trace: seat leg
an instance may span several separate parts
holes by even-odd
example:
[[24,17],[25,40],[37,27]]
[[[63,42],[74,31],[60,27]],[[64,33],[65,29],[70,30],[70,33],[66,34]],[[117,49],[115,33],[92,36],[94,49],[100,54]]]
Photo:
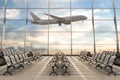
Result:
[[113,71],[113,68],[114,67],[110,66],[109,65],[110,71],[107,75],[109,75],[113,73],[116,77],[117,74]]
[[66,66],[65,65],[65,70],[62,74],[62,75],[66,74],[70,75],[71,74],[67,71],[68,67]]
[[12,74],[9,69],[10,69],[10,66],[8,66],[7,69],[6,73],[5,71],[3,75],[6,75],[7,73],[11,75],[12,75]]
[[53,65],[52,67],[52,71],[49,75],[53,74],[53,73],[57,75],[59,75],[55,72],[54,67]]

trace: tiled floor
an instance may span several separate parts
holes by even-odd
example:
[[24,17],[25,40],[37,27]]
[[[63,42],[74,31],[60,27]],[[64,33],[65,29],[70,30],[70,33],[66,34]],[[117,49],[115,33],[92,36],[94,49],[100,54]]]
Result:
[[50,61],[52,57],[44,57],[43,59],[39,60],[36,61],[31,64],[27,65],[27,67],[23,70],[14,72],[12,76],[9,75],[3,76],[1,71],[0,80],[120,80],[120,75],[115,76],[113,75],[107,76],[105,72],[97,70],[93,67],[87,64],[87,62],[84,62],[79,60],[75,57],[68,57],[69,61],[71,62],[70,66],[69,71],[71,75],[70,76],[68,75],[61,76],[63,75],[59,74],[58,76],[54,75],[49,76],[50,70],[51,72],[51,66],[50,68],[49,61]]

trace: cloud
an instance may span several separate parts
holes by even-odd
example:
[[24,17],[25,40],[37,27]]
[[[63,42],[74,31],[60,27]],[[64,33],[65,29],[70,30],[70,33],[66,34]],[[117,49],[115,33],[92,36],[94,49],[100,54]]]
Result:
[[20,11],[16,9],[7,9],[6,17],[9,19],[15,19],[17,16],[17,19],[20,15]]

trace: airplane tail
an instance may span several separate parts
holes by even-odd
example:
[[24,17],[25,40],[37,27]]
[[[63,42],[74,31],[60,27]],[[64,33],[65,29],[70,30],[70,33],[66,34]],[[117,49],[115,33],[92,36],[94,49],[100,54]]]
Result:
[[33,13],[31,11],[31,15],[32,17],[35,21],[42,20],[40,18]]

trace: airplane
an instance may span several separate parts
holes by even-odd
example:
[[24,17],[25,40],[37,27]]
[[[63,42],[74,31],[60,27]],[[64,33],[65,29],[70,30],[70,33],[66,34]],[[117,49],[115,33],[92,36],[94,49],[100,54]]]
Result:
[[65,25],[71,24],[71,22],[79,21],[83,21],[82,22],[87,19],[87,17],[82,15],[73,16],[61,17],[56,16],[49,14],[47,14],[43,13],[46,15],[52,18],[53,19],[43,19],[45,20],[41,19],[33,13],[31,11],[31,15],[33,19],[34,20],[30,20],[31,23],[41,25],[55,24],[59,24],[60,27],[62,24],[67,24]]

